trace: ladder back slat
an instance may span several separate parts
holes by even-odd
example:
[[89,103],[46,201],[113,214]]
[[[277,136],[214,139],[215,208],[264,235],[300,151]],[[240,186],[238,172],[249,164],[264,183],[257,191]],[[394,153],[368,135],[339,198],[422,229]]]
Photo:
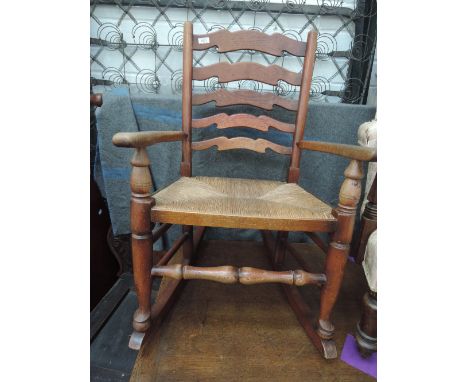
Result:
[[192,150],[198,151],[207,149],[213,146],[217,146],[219,151],[235,149],[246,149],[261,153],[265,153],[265,150],[268,148],[278,153],[286,155],[290,155],[292,151],[291,147],[283,146],[261,138],[255,140],[250,138],[242,137],[228,138],[224,136],[211,139],[195,142],[192,143]]
[[252,80],[261,82],[272,85],[277,85],[278,81],[282,80],[292,85],[300,86],[302,78],[302,73],[293,72],[277,65],[266,66],[252,62],[240,62],[232,64],[225,62],[221,62],[209,66],[193,68],[193,80],[205,80],[212,77],[218,77],[218,81],[222,83],[241,80]]
[[297,111],[298,107],[298,101],[286,99],[271,93],[262,93],[250,90],[240,90],[230,91],[223,89],[219,89],[218,91],[200,94],[194,94],[192,98],[192,105],[201,105],[213,101],[215,102],[217,106],[244,105],[252,105],[267,110],[272,110],[274,104],[290,111]]
[[218,129],[222,129],[234,127],[247,127],[266,132],[270,127],[288,133],[294,133],[295,129],[295,125],[279,121],[273,118],[263,115],[257,116],[242,113],[240,114],[227,115],[226,113],[222,113],[200,119],[192,119],[192,128],[206,128],[216,123]]
[[282,56],[284,51],[293,55],[301,57],[305,56],[306,47],[306,43],[294,40],[284,35],[277,33],[270,35],[254,30],[246,30],[231,32],[225,30],[221,30],[209,34],[197,35],[193,35],[193,50],[205,50],[216,46],[219,53],[229,52],[239,50],[254,50],[269,54],[276,56]]

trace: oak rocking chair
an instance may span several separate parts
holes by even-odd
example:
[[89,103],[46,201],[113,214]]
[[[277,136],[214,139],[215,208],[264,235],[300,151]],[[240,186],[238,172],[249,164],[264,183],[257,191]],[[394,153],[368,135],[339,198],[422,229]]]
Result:
[[[279,34],[269,35],[256,31],[241,31],[231,32],[224,30],[202,35],[193,35],[191,22],[184,25],[183,67],[182,131],[171,131],[119,133],[112,138],[115,146],[136,148],[132,161],[131,188],[131,221],[133,268],[139,307],[133,317],[133,331],[129,346],[138,350],[147,329],[161,321],[184,279],[203,279],[226,283],[254,284],[275,282],[282,283],[288,300],[311,341],[325,358],[337,358],[337,350],[333,339],[334,329],[330,317],[342,280],[353,230],[356,208],[361,195],[362,161],[375,160],[376,151],[364,147],[303,140],[317,41],[317,32],[310,31],[306,42],[300,42]],[[268,149],[291,157],[287,182],[213,177],[192,177],[192,150],[203,150],[216,145],[218,150],[245,149],[262,152]],[[247,267],[237,268],[229,266],[203,268],[190,265],[206,227],[260,229],[270,254],[274,270],[264,270]],[[311,150],[344,156],[351,160],[345,172],[345,179],[340,189],[338,206],[334,209],[303,189],[298,185],[301,150]],[[204,50],[215,47],[219,53],[240,50],[254,50],[280,57],[285,53],[304,58],[303,72],[295,73],[276,65],[266,66],[250,62],[230,64],[225,62],[203,67],[193,67],[193,51]],[[182,141],[181,179],[154,194],[149,168],[150,163],[146,149],[150,145],[170,141]],[[302,270],[286,270],[282,267],[286,251],[294,252],[287,242],[288,231],[300,231],[308,233],[327,253],[325,270],[323,274],[316,274]],[[224,89],[202,94],[192,94],[192,80],[204,80],[211,77],[218,77],[219,82],[254,80],[274,85],[281,80],[301,87],[299,98],[296,102],[271,93],[262,93],[246,90],[229,91]],[[205,128],[214,124],[219,128],[246,127],[262,131],[272,128],[293,136],[292,148],[261,139],[220,137],[192,143],[192,128]],[[200,119],[192,119],[192,106],[204,104],[212,101],[218,106],[239,105],[252,105],[265,110],[272,110],[273,104],[297,112],[295,124],[288,124],[263,115],[259,117],[247,114],[220,114]],[[152,246],[173,223],[182,225],[183,234],[153,267]],[[320,312],[315,319],[296,287],[313,284],[321,288]],[[169,282],[155,304],[151,305],[151,286],[153,277],[166,277]],[[183,254],[181,264],[166,265],[181,246]],[[327,232],[333,235],[329,246],[319,240],[315,232]],[[162,224],[152,230],[151,223]],[[277,231],[276,241],[270,231]]]

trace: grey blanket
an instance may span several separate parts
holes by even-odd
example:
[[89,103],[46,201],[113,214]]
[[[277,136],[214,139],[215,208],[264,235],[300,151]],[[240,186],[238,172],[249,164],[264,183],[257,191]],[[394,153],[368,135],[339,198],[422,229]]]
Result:
[[[119,87],[103,93],[103,106],[97,111],[98,151],[95,169],[95,177],[103,195],[107,199],[114,235],[130,233],[129,212],[130,191],[129,182],[131,167],[129,163],[133,150],[114,147],[111,140],[115,133],[122,131],[181,130],[181,96],[161,95],[130,94],[128,87]],[[217,151],[216,148],[193,152],[193,175],[222,176],[241,178],[285,180],[289,164],[289,156],[280,155],[269,150],[264,154],[243,150]],[[361,123],[371,120],[375,114],[375,107],[344,104],[310,103],[309,108],[305,139],[351,144],[357,144],[357,129]],[[299,184],[305,189],[331,205],[336,206],[339,189],[348,160],[333,155],[304,151],[301,160],[301,176]],[[156,189],[163,188],[179,178],[181,154],[181,142],[171,142],[152,146],[148,150],[152,165],[152,175]],[[290,145],[292,136],[272,129],[267,133],[245,128],[218,130],[214,126],[204,129],[194,129],[193,134],[194,141],[221,135],[229,136],[262,137],[279,144]],[[258,115],[265,112],[253,107],[244,106],[219,108],[211,104],[193,107],[193,118],[199,118],[221,112],[227,113],[244,112]],[[251,230],[238,230],[208,229],[206,238],[239,239],[260,239],[259,233]],[[282,121],[294,123],[294,113],[276,107],[272,112],[265,113]],[[169,241],[178,236],[179,232],[174,227],[169,232]],[[306,238],[301,234],[293,234],[291,240],[302,241]]]

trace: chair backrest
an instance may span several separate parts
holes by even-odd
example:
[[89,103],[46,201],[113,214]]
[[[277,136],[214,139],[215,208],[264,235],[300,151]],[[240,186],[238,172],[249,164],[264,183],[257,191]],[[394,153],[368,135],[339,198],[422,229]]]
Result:
[[[182,128],[186,135],[183,144],[181,176],[192,176],[192,150],[203,150],[216,145],[219,150],[237,149],[239,148],[262,152],[267,148],[279,153],[291,156],[288,178],[288,182],[297,182],[299,177],[300,149],[295,144],[303,138],[308,107],[309,95],[315,58],[317,39],[317,32],[310,31],[306,42],[297,41],[280,34],[270,35],[252,30],[245,30],[233,32],[222,30],[202,35],[194,35],[192,24],[187,21],[184,26],[182,108]],[[254,50],[280,57],[286,52],[292,55],[304,58],[303,71],[298,73],[290,71],[277,65],[264,66],[253,62],[241,62],[232,64],[223,62],[203,67],[193,67],[193,51],[206,50],[216,46],[219,53],[241,50]],[[250,90],[227,90],[222,88],[212,92],[192,95],[192,80],[205,80],[211,77],[217,77],[220,83],[242,80],[252,80],[275,85],[281,80],[300,87],[299,100],[286,99],[273,93],[261,93]],[[215,100],[217,106],[244,105],[251,105],[267,110],[272,110],[273,104],[297,112],[295,124],[285,123],[267,116],[256,116],[248,114],[237,114],[229,115],[222,113],[200,119],[192,119],[192,106],[204,104]],[[292,147],[283,146],[262,138],[254,139],[243,137],[228,138],[223,136],[198,142],[192,142],[192,128],[203,128],[216,124],[218,129],[233,127],[247,127],[266,132],[271,127],[287,134],[293,134]]]

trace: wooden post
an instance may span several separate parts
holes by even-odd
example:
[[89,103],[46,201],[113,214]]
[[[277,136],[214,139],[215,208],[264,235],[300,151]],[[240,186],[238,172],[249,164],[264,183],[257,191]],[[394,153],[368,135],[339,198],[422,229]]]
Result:
[[189,177],[192,176],[191,161],[191,143],[192,103],[192,83],[193,61],[192,44],[193,26],[191,22],[185,22],[184,25],[183,62],[183,73],[182,96],[182,131],[186,134],[182,143],[182,152],[181,175]]
[[183,225],[182,228],[183,234],[188,236],[183,245],[183,250],[184,264],[190,264],[192,260],[192,256],[194,251],[193,232],[193,226],[189,226]]
[[287,231],[278,231],[275,246],[274,264],[277,265],[282,265],[284,262],[286,250],[286,245],[289,232]]
[[305,53],[303,71],[299,99],[299,105],[296,119],[291,158],[288,176],[288,182],[293,183],[297,183],[299,179],[299,175],[300,157],[301,151],[297,145],[297,143],[303,139],[306,122],[311,83],[315,61],[315,54],[317,46],[317,32],[311,30],[308,34],[306,51]]
[[363,296],[362,309],[362,315],[360,321],[357,326],[356,335],[356,340],[360,353],[365,357],[370,356],[373,352],[377,351],[377,293],[369,291]]
[[376,175],[373,182],[368,194],[367,201],[364,211],[361,217],[361,228],[356,241],[353,246],[354,248],[353,254],[357,264],[361,264],[363,262],[365,251],[369,237],[377,228],[377,175]]
[[329,339],[333,338],[334,332],[334,327],[330,321],[330,316],[338,295],[342,281],[352,238],[357,205],[361,195],[361,180],[363,176],[362,165],[362,161],[352,160],[345,171],[345,179],[340,189],[338,206],[334,211],[337,221],[337,229],[333,235],[333,239],[329,246],[326,259],[325,272],[327,279],[327,283],[323,288],[321,294],[320,309],[317,332],[322,339]]
[[145,148],[137,148],[131,162],[133,166],[130,183],[132,193],[131,204],[132,257],[133,259],[133,269],[135,286],[138,302],[138,308],[135,312],[133,318],[133,327],[135,331],[130,340],[130,348],[136,348],[140,347],[136,343],[140,342],[144,333],[150,328],[151,304],[151,288],[152,246],[153,242],[152,237],[150,213],[154,200],[151,196],[152,189],[153,187],[149,168],[150,162]]

